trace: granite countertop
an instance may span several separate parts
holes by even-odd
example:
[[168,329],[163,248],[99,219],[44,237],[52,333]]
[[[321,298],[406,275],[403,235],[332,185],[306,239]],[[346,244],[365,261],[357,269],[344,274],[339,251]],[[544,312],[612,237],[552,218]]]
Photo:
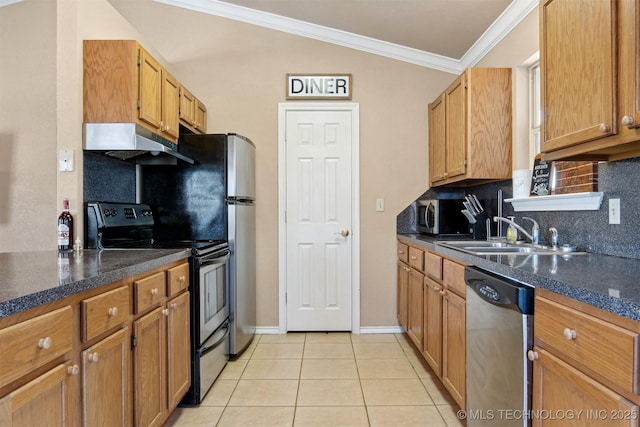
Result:
[[493,273],[511,278],[534,287],[539,287],[636,321],[640,321],[640,260],[591,253],[567,256],[559,255],[494,255],[478,256],[437,245],[438,239],[429,236],[416,234],[398,234],[398,239],[403,242],[416,244],[435,252],[457,260],[471,264]]
[[59,261],[58,251],[42,251],[11,253],[0,253],[0,318],[4,317],[75,294],[126,278],[186,258],[190,255],[190,250],[180,249],[154,249],[108,250],[85,250],[80,253],[69,253]]

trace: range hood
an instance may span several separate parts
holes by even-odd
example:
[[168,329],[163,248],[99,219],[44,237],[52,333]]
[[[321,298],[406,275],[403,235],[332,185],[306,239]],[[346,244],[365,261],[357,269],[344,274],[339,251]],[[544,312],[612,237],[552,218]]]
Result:
[[176,144],[157,135],[145,128],[134,123],[83,123],[83,132],[84,150],[98,152],[108,156],[141,164],[177,164],[179,160],[193,165],[195,161],[179,153]]

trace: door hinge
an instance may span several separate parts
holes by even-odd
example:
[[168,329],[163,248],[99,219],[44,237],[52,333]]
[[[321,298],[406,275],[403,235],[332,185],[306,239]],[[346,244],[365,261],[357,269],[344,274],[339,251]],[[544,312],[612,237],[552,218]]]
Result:
[[137,341],[136,337],[132,335],[131,338],[131,348],[133,351],[137,345]]

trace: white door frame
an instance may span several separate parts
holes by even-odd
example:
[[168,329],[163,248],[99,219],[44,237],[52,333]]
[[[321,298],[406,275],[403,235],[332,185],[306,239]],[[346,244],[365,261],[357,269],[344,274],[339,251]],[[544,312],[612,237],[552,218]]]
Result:
[[359,215],[359,103],[329,103],[285,102],[278,104],[278,196],[279,276],[279,333],[284,335],[287,331],[286,296],[287,285],[286,226],[285,221],[286,201],[286,145],[285,141],[286,123],[286,112],[291,111],[350,111],[352,120],[352,193],[354,202],[352,209],[352,276],[351,280],[352,286],[352,333],[360,333],[360,245],[359,232],[360,228]]

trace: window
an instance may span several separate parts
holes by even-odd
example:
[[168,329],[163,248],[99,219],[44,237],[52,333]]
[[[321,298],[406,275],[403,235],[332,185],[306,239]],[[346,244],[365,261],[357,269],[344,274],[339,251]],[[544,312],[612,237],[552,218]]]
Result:
[[529,137],[530,155],[531,159],[541,152],[541,137],[540,133],[541,119],[540,88],[540,69],[539,62],[537,62],[529,67],[529,113]]

